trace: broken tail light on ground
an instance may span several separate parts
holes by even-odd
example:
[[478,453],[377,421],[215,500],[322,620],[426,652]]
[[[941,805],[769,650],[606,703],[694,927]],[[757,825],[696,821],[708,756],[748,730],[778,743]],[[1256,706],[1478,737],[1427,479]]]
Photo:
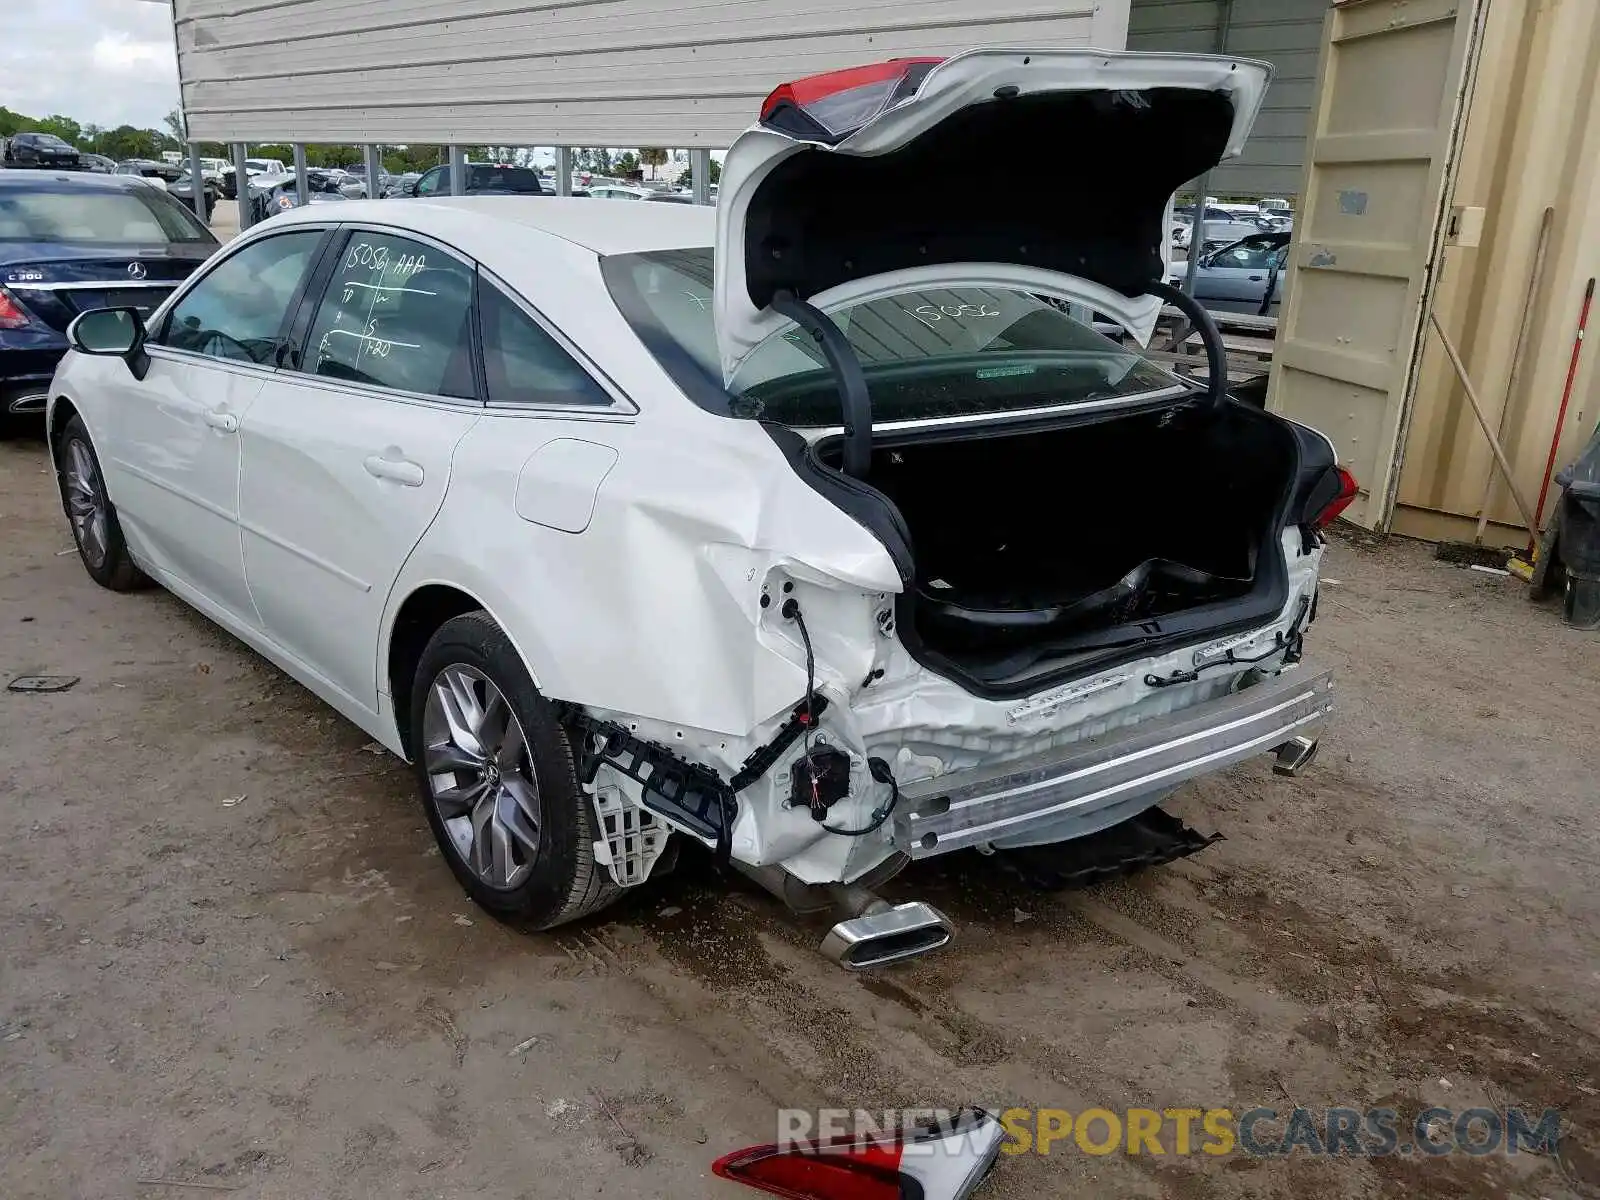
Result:
[[835,145],[887,109],[914,95],[927,73],[945,60],[939,57],[899,58],[880,63],[821,74],[782,84],[769,95],[761,107],[761,123],[768,128],[797,139]]
[[735,1151],[718,1159],[712,1167],[715,1175],[791,1200],[963,1200],[973,1194],[991,1169],[1004,1139],[1004,1131],[992,1115],[980,1109],[966,1109],[941,1125],[911,1127],[896,1134],[852,1136],[828,1140],[757,1146]]

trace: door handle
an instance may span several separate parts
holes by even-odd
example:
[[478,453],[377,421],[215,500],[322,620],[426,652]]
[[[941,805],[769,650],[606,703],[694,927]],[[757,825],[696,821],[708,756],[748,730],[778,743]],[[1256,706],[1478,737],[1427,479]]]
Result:
[[1264,280],[1264,276],[1258,275],[1249,275],[1249,280],[1253,282],[1261,282]]
[[207,410],[204,415],[205,422],[211,427],[227,433],[233,433],[237,431],[239,426],[239,420],[236,415],[221,409]]
[[378,455],[370,455],[364,459],[364,469],[375,478],[393,481],[409,487],[419,487],[423,484],[425,476],[421,465],[408,460],[390,458]]

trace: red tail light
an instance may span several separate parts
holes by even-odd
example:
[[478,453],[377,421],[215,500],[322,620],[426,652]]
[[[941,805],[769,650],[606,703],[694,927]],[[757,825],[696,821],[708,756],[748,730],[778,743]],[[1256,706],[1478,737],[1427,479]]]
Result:
[[789,1200],[948,1200],[966,1200],[989,1172],[1004,1140],[1004,1129],[987,1112],[968,1108],[943,1125],[888,1134],[779,1145],[756,1146],[726,1154],[713,1164],[713,1174]]
[[808,140],[836,143],[893,105],[913,94],[926,74],[945,59],[936,57],[892,59],[886,62],[815,75],[781,85],[768,96],[761,107],[761,122],[777,131]]
[[30,315],[17,304],[10,294],[4,288],[0,288],[0,329],[18,329],[26,327],[32,323]]
[[1335,467],[1340,486],[1338,492],[1311,521],[1312,526],[1318,530],[1325,528],[1344,512],[1357,497],[1359,489],[1355,477],[1343,467]]

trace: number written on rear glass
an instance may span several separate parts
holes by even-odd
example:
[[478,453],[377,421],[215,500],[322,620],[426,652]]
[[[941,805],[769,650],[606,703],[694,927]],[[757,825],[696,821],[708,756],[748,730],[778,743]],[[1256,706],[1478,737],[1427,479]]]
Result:
[[941,305],[925,304],[904,311],[930,326],[942,319],[979,318],[999,318],[1002,314],[988,305],[980,304]]

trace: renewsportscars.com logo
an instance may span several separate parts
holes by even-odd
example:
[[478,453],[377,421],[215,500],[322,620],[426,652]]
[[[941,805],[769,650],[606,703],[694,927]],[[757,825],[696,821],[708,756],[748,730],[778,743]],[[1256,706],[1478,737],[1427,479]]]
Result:
[[[1556,1156],[1562,1124],[1558,1110],[1545,1109],[1536,1116],[1520,1108],[1426,1108],[1411,1118],[1392,1108],[1331,1107],[1321,1111],[1298,1107],[1283,1113],[1266,1106],[1242,1110],[1191,1107],[1066,1110],[1054,1108],[989,1108],[1006,1132],[1002,1155],[1077,1153],[1096,1155],[1285,1157],[1292,1155],[1363,1158],[1535,1153]],[[852,1138],[890,1138],[906,1127],[955,1129],[955,1112],[921,1108],[870,1113],[863,1110],[825,1109],[778,1111],[778,1145],[787,1147]],[[924,1153],[949,1153],[954,1141],[919,1148]]]

